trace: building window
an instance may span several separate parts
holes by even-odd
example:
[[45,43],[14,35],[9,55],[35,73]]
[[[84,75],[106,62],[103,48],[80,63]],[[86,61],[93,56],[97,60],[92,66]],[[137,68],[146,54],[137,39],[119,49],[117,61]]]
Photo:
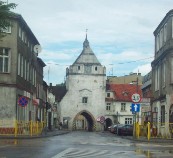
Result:
[[80,66],[78,66],[78,70],[80,70]]
[[22,35],[22,31],[20,27],[19,28],[19,35],[20,39]]
[[18,75],[20,75],[20,63],[21,59],[20,61],[21,57],[19,52],[18,57]]
[[111,109],[111,103],[107,103],[106,108],[107,111],[110,111]]
[[160,34],[160,49],[163,45],[163,29],[161,29]]
[[165,125],[165,106],[161,106],[161,119],[160,122],[161,120],[161,125]]
[[165,87],[166,77],[166,65],[164,61],[163,66],[163,70],[162,68],[163,74],[162,72],[163,76],[162,74],[163,80],[162,78],[163,83],[162,86]]
[[125,118],[125,124],[132,124],[132,118]]
[[160,44],[159,40],[160,36],[159,33],[156,37],[156,50],[157,52],[160,48],[160,45],[159,42]]
[[24,59],[22,55],[21,57],[21,77],[23,77],[24,71]]
[[88,101],[88,97],[83,97],[82,99],[82,103],[87,103]]
[[0,72],[3,73],[8,73],[9,71],[9,58],[10,56],[9,49],[5,48],[0,48]]
[[6,28],[2,30],[2,32],[7,33],[11,33],[11,26],[6,26],[8,27],[4,27]]
[[126,111],[126,103],[121,103],[121,111]]
[[159,89],[160,77],[159,79],[160,75],[160,68],[158,66],[155,70],[155,91],[159,90]]
[[110,97],[110,93],[107,93],[107,97]]
[[167,24],[165,24],[164,27],[164,44],[166,42],[167,36]]
[[97,71],[97,67],[95,67],[95,71]]
[[27,72],[27,76],[26,80],[29,81],[29,62],[27,62],[27,70],[26,74]]

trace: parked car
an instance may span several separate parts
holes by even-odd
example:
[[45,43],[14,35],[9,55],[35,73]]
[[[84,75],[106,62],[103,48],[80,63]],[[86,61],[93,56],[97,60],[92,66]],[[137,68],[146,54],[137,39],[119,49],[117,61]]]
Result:
[[118,129],[124,126],[124,124],[116,124],[116,126],[114,126],[114,134],[117,134]]
[[127,125],[123,125],[123,126],[118,128],[118,135],[125,135],[123,136],[128,135],[133,135],[133,125],[125,124]]
[[117,127],[121,127],[125,124],[112,124],[114,125],[110,126],[110,132],[116,134],[117,132]]

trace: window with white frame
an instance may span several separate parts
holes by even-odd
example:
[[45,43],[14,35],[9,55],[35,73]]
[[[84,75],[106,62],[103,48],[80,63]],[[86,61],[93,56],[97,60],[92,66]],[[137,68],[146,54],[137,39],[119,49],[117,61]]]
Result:
[[9,69],[10,55],[10,49],[6,48],[0,48],[0,73],[9,73],[10,69],[9,71],[10,67]]
[[106,108],[107,111],[110,111],[111,109],[111,103],[107,103]]
[[121,103],[121,111],[126,111],[126,103]]
[[87,103],[88,101],[88,97],[82,97],[82,103]]
[[125,124],[132,124],[132,118],[125,118]]

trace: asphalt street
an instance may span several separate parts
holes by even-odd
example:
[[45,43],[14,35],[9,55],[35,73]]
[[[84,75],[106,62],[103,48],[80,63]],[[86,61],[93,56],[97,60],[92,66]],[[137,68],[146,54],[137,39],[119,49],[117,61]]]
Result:
[[29,139],[0,139],[0,158],[59,158],[115,158],[113,157],[120,158],[173,158],[173,144],[161,143],[156,143],[137,141],[132,140],[116,136],[108,132],[89,132],[77,131],[75,132],[71,132],[61,135],[37,138]]

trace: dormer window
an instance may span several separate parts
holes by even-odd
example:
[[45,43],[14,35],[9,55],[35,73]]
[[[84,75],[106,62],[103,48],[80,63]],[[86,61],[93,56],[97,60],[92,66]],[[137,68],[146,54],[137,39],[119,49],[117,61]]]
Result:
[[80,70],[80,66],[78,66],[78,70]]

